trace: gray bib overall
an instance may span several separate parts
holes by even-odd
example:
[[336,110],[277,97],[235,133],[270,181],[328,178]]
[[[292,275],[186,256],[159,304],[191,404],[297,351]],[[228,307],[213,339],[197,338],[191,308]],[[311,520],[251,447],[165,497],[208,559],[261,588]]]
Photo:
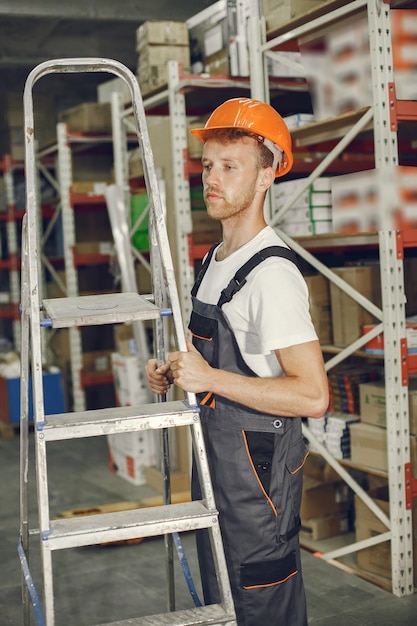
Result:
[[[308,453],[301,434],[301,419],[276,416],[261,413],[209,393],[198,394],[202,424],[232,590],[239,626],[307,626],[305,595],[302,579],[298,535],[300,524],[299,514],[302,490],[302,469]],[[214,247],[209,253],[192,291],[193,309],[189,326],[195,346],[211,366],[251,377],[257,376],[244,362],[233,332],[220,308],[246,283],[245,277],[257,264],[269,256],[282,256],[295,262],[295,253],[283,247],[275,246],[259,252],[239,270],[222,294],[217,306],[203,303],[195,297],[214,251]],[[219,599],[208,534],[205,530],[197,532],[197,544],[205,604],[217,603]],[[194,471],[192,489],[194,500],[202,497]]]

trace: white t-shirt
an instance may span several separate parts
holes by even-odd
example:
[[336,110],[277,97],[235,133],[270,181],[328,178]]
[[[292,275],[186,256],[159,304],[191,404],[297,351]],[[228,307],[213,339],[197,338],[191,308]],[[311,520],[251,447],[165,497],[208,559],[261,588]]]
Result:
[[[244,360],[257,375],[263,377],[283,375],[275,354],[275,350],[315,340],[317,336],[309,312],[309,301],[307,285],[296,266],[286,258],[272,257],[259,264],[248,276],[247,282],[228,304],[223,305],[222,310],[233,330]],[[214,254],[197,294],[198,300],[210,304],[217,304],[220,294],[240,267],[258,251],[266,247],[277,245],[288,247],[271,227],[267,226],[253,239],[222,261],[216,261]]]

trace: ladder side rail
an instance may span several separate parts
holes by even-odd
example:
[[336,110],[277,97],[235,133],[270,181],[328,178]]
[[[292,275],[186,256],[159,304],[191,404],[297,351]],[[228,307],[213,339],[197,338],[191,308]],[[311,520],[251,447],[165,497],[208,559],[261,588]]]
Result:
[[36,442],[36,479],[39,505],[38,510],[42,566],[45,573],[44,580],[44,599],[46,619],[49,624],[54,624],[53,603],[52,557],[45,542],[49,531],[49,513],[46,459],[46,445],[41,430],[41,426],[44,422],[44,402],[41,347],[42,343],[40,317],[39,256],[39,213],[37,187],[37,172],[35,158],[34,120],[32,90],[37,72],[32,70],[27,79],[24,90],[24,119],[26,187],[27,244],[28,272],[28,283],[30,298],[30,331],[31,365],[34,427]]
[[[21,296],[21,325],[22,329],[21,336],[20,365],[20,491],[20,543],[28,561],[29,554],[29,520],[28,509],[29,475],[29,387],[30,365],[29,345],[30,341],[29,324],[29,313],[30,303],[28,277],[27,234],[27,218],[25,214],[22,225]],[[23,623],[27,626],[30,621],[30,598],[23,570],[22,571],[22,599]]]

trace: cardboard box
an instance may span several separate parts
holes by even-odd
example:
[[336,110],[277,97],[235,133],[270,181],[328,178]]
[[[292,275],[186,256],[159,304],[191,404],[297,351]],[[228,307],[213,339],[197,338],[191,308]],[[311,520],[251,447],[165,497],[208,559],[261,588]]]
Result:
[[[357,563],[360,568],[364,570],[389,579],[391,578],[391,554],[390,541],[362,550],[357,553]],[[355,529],[356,541],[359,541],[370,538],[387,531],[386,527],[362,501],[356,494],[355,497]],[[388,486],[382,486],[368,492],[378,506],[389,516],[389,495]],[[413,514],[413,548],[414,584],[416,587],[417,581],[417,512],[414,507]]]
[[144,431],[113,434],[107,436],[109,455],[109,469],[113,472],[135,485],[144,485],[146,482],[145,472],[146,468],[155,464],[157,458],[158,442],[158,432],[152,431]]
[[[386,405],[385,386],[383,381],[379,382],[370,382],[360,384],[360,414],[362,422],[384,428],[386,427]],[[409,400],[409,423],[410,435],[417,435],[417,377],[412,375],[409,378],[409,386],[408,390]]]
[[386,195],[390,199],[389,218],[393,228],[415,228],[417,223],[417,185],[414,168],[410,166],[394,166],[384,168],[382,180],[377,169],[372,169],[333,177],[332,182],[333,227],[335,233],[376,232],[385,227],[381,219],[381,199]]
[[147,95],[153,91],[161,88],[167,85],[168,79],[168,75],[167,64],[155,65],[151,66],[149,65],[138,67],[137,74],[137,79],[143,96]]
[[150,66],[166,65],[170,61],[176,61],[182,65],[184,69],[188,69],[190,66],[190,51],[188,46],[156,45],[150,45],[140,50],[139,61],[139,68],[143,68]]
[[114,243],[111,241],[93,241],[87,242],[77,243],[74,248],[77,255],[110,255],[114,254]]
[[[340,476],[323,457],[310,454],[307,458],[304,467],[304,477],[308,476],[322,483],[331,483],[340,480]],[[321,420],[313,420],[318,422]]]
[[349,528],[349,518],[347,513],[338,513],[336,514],[323,516],[302,521],[300,536],[301,540],[303,538],[315,541],[342,534],[348,532]]
[[137,350],[133,327],[131,323],[125,323],[123,324],[118,324],[114,326],[114,337],[116,350],[120,355],[128,357],[136,354]]
[[136,31],[136,38],[137,50],[141,50],[150,45],[154,45],[189,46],[189,37],[187,24],[185,22],[169,21],[147,21],[140,25]]
[[[333,341],[336,346],[345,347],[361,336],[363,326],[375,322],[375,318],[342,290],[331,282],[330,287],[330,294],[333,336]],[[333,272],[379,307],[381,303],[380,270],[378,266],[332,268]]]
[[114,162],[112,153],[101,152],[99,153],[77,153],[72,151],[71,157],[72,165],[72,178],[73,182],[88,182],[94,190],[94,183],[100,182],[109,183],[113,182],[113,168]]
[[128,152],[128,175],[129,179],[140,178],[144,177],[144,169],[142,157],[142,153],[140,148],[136,148],[136,149]]
[[112,352],[109,350],[96,350],[98,351],[84,352],[83,355],[83,367],[85,373],[102,373],[106,372],[109,373],[112,371],[111,356]]
[[365,423],[381,427],[386,427],[386,407],[385,386],[383,381],[373,382],[363,383],[359,385],[360,397],[360,414],[362,422]]
[[124,79],[118,78],[114,78],[98,85],[97,90],[97,99],[99,103],[111,103],[112,99],[112,94],[116,92],[122,95],[122,104],[129,104],[131,101],[131,94],[130,89],[128,85]]
[[329,483],[324,483],[305,475],[304,481],[300,515],[302,521],[307,520],[325,515],[335,514],[347,511],[349,507],[349,495],[347,485],[340,481]]
[[322,345],[328,345],[333,343],[331,315],[330,292],[329,281],[320,274],[313,276],[305,276],[305,278],[309,292],[310,311],[313,323],[317,333],[319,340]]
[[[24,151],[24,143],[23,139],[24,127],[23,94],[14,92],[0,93],[0,109],[2,113],[0,120],[0,128],[2,136],[5,131],[9,131],[9,138],[11,141],[11,146],[23,145]],[[34,94],[33,102],[34,130],[35,141],[41,146],[49,142],[56,137],[56,131],[57,115],[55,105],[55,97],[42,94]],[[17,141],[20,136],[22,140]]]
[[268,31],[281,27],[293,19],[302,15],[314,9],[323,4],[323,0],[262,0],[262,4],[263,14],[266,20],[267,30]]
[[[5,378],[0,376],[0,395],[1,399],[0,406],[0,421],[9,424],[19,425],[20,421],[20,378]],[[62,372],[43,373],[43,384],[45,408],[45,415],[47,415],[66,412],[63,382],[63,376]],[[29,421],[33,421],[32,379],[30,375],[29,382],[29,412],[28,410]]]
[[[350,425],[351,447],[351,461],[356,464],[384,472],[388,472],[387,430],[383,428],[364,423],[359,423]],[[411,435],[409,439],[410,460],[413,472],[413,477],[417,477],[417,435]]]
[[364,423],[359,423],[350,425],[351,449],[351,461],[356,464],[378,470],[384,472],[388,472],[387,437],[386,429],[376,426]]
[[111,358],[116,395],[119,406],[132,406],[144,404],[151,401],[151,394],[144,379],[144,374],[140,365],[137,355],[130,355],[128,356],[117,353],[112,353]]
[[109,103],[98,103],[90,102],[81,104],[63,111],[58,114],[58,121],[66,123],[71,131],[76,132],[111,132],[112,128],[111,115],[111,108]]

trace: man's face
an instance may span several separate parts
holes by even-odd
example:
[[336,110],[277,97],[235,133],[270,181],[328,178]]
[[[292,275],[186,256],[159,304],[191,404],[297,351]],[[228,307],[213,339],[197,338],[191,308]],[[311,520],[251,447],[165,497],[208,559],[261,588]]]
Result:
[[244,213],[253,203],[257,190],[257,184],[260,171],[257,164],[256,140],[249,137],[243,137],[235,141],[225,143],[213,138],[206,141],[204,145],[202,158],[203,170],[202,178],[203,184],[204,198],[208,213],[213,219],[222,220]]

